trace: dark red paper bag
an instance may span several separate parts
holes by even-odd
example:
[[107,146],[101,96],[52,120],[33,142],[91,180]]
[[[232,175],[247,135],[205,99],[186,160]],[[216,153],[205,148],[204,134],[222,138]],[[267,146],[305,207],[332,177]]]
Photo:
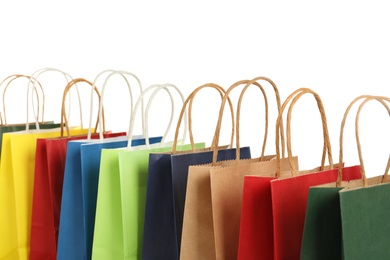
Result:
[[[87,139],[87,134],[78,136],[50,139],[37,139],[36,160],[34,182],[34,191],[32,217],[30,240],[30,259],[42,259],[42,254],[49,255],[55,259],[56,257],[56,248],[58,236],[59,220],[62,195],[62,189],[66,156],[67,144],[70,140]],[[108,133],[104,134],[104,138],[120,136],[125,136],[127,132],[120,132],[118,133]],[[90,138],[95,139],[99,138],[99,134],[93,134]],[[40,256],[37,258],[34,256]]]
[[272,213],[271,190],[270,184],[271,180],[276,179],[276,177],[250,176],[245,176],[244,178],[240,227],[238,250],[238,260],[263,259],[273,259],[273,226]]
[[[65,162],[67,147],[67,143],[72,140],[87,139],[87,133],[89,129],[84,129],[85,134],[75,136],[54,138],[37,139],[35,163],[34,182],[32,209],[31,229],[30,234],[30,259],[56,259],[56,253],[62,193],[62,187],[64,175]],[[127,132],[120,132],[118,133],[104,133],[105,137],[125,136]],[[91,139],[99,138],[99,134],[91,134]],[[73,84],[84,80],[75,79],[77,80],[69,82]],[[99,90],[95,89],[99,96],[100,98]],[[63,124],[61,123],[62,128],[61,131],[63,134]],[[103,120],[103,129],[105,128]]]
[[[296,193],[305,195],[305,185],[311,185],[311,183],[322,182],[329,178],[337,178],[337,169],[323,171],[327,168],[333,168],[326,118],[321,100],[317,94],[309,89],[298,89],[289,96],[283,104],[277,120],[276,143],[276,160],[278,160],[276,173],[259,176],[245,176],[244,183],[242,210],[240,226],[239,251],[238,258],[240,259],[299,259],[299,255],[294,255],[289,252],[281,258],[279,258],[279,250],[276,246],[278,243],[280,227],[280,214],[285,214],[290,213],[290,210],[298,214],[298,218],[302,217],[302,207],[307,201],[302,202],[302,198],[296,198]],[[315,96],[321,115],[323,127],[324,141],[323,152],[321,166],[314,169],[302,171],[291,170],[286,172],[281,172],[280,165],[279,133],[278,129],[282,119],[283,112],[290,100],[296,95],[293,101],[294,104],[304,93],[310,93]],[[292,103],[287,118],[287,136],[288,158],[292,158],[291,145],[290,124]],[[301,241],[295,237],[288,242],[293,247]],[[324,166],[326,154],[328,154],[330,166]],[[289,159],[290,169],[297,169],[294,162]],[[283,238],[289,239],[293,236],[288,233],[283,233]],[[290,203],[283,204],[282,210],[279,206],[284,199]],[[294,216],[290,215],[291,223],[295,223]],[[313,174],[321,171],[322,173],[318,175]],[[291,201],[290,198],[295,198],[296,201]],[[274,236],[278,233],[278,237]]]
[[[292,107],[302,95],[309,93],[313,94],[317,102],[322,117],[324,141],[324,146],[327,150],[330,170],[325,170],[321,169],[320,171],[298,175],[293,166],[291,169],[291,177],[271,180],[272,211],[274,230],[274,259],[300,259],[300,254],[306,210],[309,188],[313,186],[336,181],[338,177],[338,169],[333,165],[331,149],[324,108],[318,94],[312,91],[303,91],[295,96],[289,108],[287,119],[287,136],[290,136],[290,126]],[[347,181],[361,178],[360,172],[355,172],[351,171],[343,175],[343,180]],[[288,157],[292,155],[291,147],[291,138],[287,138]],[[289,102],[288,98],[285,102]]]
[[[288,102],[294,94],[304,91],[306,89],[297,89],[284,103],[279,110],[278,120],[276,122],[276,152],[277,164],[275,167],[275,172],[254,176],[244,176],[242,200],[240,227],[238,250],[238,259],[246,260],[249,259],[274,259],[274,242],[273,235],[274,231],[272,207],[271,181],[280,178],[286,177],[291,174],[287,171],[281,172],[280,148],[279,147],[280,141],[282,141],[282,150],[284,148],[284,139],[279,139],[279,134],[284,135],[282,120],[281,116]],[[285,158],[284,153],[284,149],[281,156],[287,160],[289,165],[296,168],[298,165],[292,161],[292,157]],[[324,142],[323,158],[321,168],[324,167],[324,160],[327,150]],[[316,171],[316,168],[311,171]]]

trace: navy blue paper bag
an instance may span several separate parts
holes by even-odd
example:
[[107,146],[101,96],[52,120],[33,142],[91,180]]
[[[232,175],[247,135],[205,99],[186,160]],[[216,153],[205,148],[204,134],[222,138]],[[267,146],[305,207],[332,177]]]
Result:
[[[145,212],[145,219],[142,256],[144,260],[151,259],[179,259],[180,243],[182,230],[188,171],[189,165],[198,165],[211,163],[213,158],[213,151],[208,149],[195,152],[172,154],[168,153],[164,154],[154,153],[150,154],[149,159],[148,177],[146,201]],[[218,155],[218,161],[235,159],[236,155],[236,148],[220,149]],[[242,147],[240,155],[240,159],[247,159],[251,158],[250,147]]]

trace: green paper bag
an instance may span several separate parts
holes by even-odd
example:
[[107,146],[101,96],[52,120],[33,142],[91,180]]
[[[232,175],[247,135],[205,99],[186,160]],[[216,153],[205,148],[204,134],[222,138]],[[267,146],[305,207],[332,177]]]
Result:
[[[348,182],[342,182],[343,187],[337,187],[336,182],[310,187],[308,197],[302,242],[300,259],[324,259],[341,259],[342,251],[341,235],[340,199],[339,192],[346,186],[348,186]],[[340,168],[343,174],[350,176],[360,173],[360,165]]]
[[390,215],[390,183],[385,183],[367,187],[363,187],[355,189],[340,191],[340,203],[342,234],[343,255],[344,259],[390,259],[390,244],[389,240],[390,228],[390,223],[389,219]]
[[330,188],[311,187],[309,191],[302,243],[300,259],[341,259],[341,225],[339,196],[339,192],[343,187],[328,187]]
[[[388,236],[390,228],[386,220],[390,215],[390,204],[388,199],[390,188],[383,176],[370,178],[366,180],[358,133],[357,139],[360,161],[361,165],[339,168],[339,181],[310,188],[307,206],[304,233],[302,241],[301,259],[386,259],[390,258]],[[358,117],[362,106],[371,99],[375,99],[379,101],[390,111],[384,100],[390,101],[388,98],[364,95],[353,100],[346,110],[341,126],[340,139],[340,162],[343,162],[343,130],[348,112],[353,104],[360,99],[366,99],[360,106],[357,114],[356,123],[357,128]],[[348,182],[341,182],[341,175],[352,171],[361,171],[363,180],[356,180]],[[384,175],[387,176],[388,167]],[[367,188],[361,188],[364,186],[372,186]]]
[[[358,133],[358,124],[360,112],[364,104],[371,100],[375,99],[381,102],[387,109],[388,114],[390,115],[390,109],[384,101],[390,102],[390,98],[386,97],[372,97],[366,99],[360,106],[356,116],[356,137],[363,181],[356,181],[351,183],[348,188],[343,189],[340,193],[340,204],[342,231],[343,259],[390,259],[390,244],[389,240],[390,228],[390,180],[388,177],[388,173],[390,166],[390,156],[388,159],[386,169],[384,175],[370,178],[366,178],[365,170]],[[357,187],[353,186],[357,183]]]

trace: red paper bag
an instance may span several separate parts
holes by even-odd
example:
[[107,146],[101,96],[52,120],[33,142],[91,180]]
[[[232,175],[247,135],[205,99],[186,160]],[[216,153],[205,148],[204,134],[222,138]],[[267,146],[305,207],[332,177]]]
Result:
[[[327,148],[330,169],[304,174],[298,175],[292,166],[291,177],[285,178],[281,178],[271,181],[272,211],[274,230],[274,259],[300,259],[300,253],[308,195],[309,187],[317,185],[332,182],[337,180],[338,174],[337,168],[333,167],[333,162],[329,137],[324,109],[320,98],[317,93],[310,91],[303,91],[294,97],[288,111],[287,120],[287,136],[290,136],[290,126],[292,107],[302,95],[309,93],[313,94],[317,102],[322,117],[324,141],[325,141],[324,149]],[[343,175],[343,180],[347,181],[361,178],[360,172],[355,172],[351,171]],[[288,155],[291,156],[291,139],[287,138]],[[285,102],[289,102],[288,98]]]
[[[279,240],[283,238],[289,241],[289,246],[300,248],[300,239],[296,236],[291,240],[292,235],[298,232],[300,228],[296,223],[297,219],[304,220],[304,207],[306,203],[305,197],[307,192],[304,188],[318,182],[322,182],[328,179],[337,178],[337,170],[333,168],[326,118],[321,100],[317,94],[309,89],[298,89],[289,96],[283,104],[277,120],[277,130],[282,118],[283,110],[285,109],[289,101],[297,94],[293,101],[294,104],[303,94],[310,93],[315,96],[321,115],[323,127],[324,141],[323,152],[321,166],[312,170],[300,171],[292,170],[285,172],[280,172],[279,130],[276,131],[277,153],[276,159],[278,168],[274,176],[245,176],[244,185],[241,222],[240,227],[239,252],[239,259],[285,259],[299,259],[299,254],[295,255],[290,252],[279,258],[280,251]],[[290,107],[287,119],[287,141],[290,169],[296,169],[292,160],[290,127],[290,123],[292,104]],[[288,229],[284,230],[282,224],[286,223],[285,219],[280,219],[285,214],[291,213],[290,210],[298,216],[290,214],[288,219],[293,223],[292,232]],[[327,168],[324,166],[326,154],[328,154],[330,167],[333,170],[323,171]],[[288,203],[284,203],[281,209],[280,204],[284,201],[288,201]],[[322,171],[322,174],[315,175],[314,173]],[[290,177],[298,174],[300,174],[296,177]],[[291,201],[292,197],[296,199]]]
[[[37,139],[34,179],[34,185],[32,207],[31,232],[30,235],[30,259],[56,259],[56,251],[58,235],[60,210],[61,206],[62,190],[67,144],[69,140],[86,139],[89,129],[85,129],[83,135],[54,138],[45,138]],[[71,86],[79,82],[91,83],[82,79],[75,79],[69,83],[65,90],[64,96]],[[104,136],[107,137],[124,136],[127,132],[121,132],[117,133],[105,133]],[[99,138],[99,134],[94,133],[90,138]],[[99,92],[96,87],[95,90],[100,98]],[[63,134],[63,124],[60,132]],[[103,129],[105,128],[103,120]],[[64,109],[61,110],[64,114]]]

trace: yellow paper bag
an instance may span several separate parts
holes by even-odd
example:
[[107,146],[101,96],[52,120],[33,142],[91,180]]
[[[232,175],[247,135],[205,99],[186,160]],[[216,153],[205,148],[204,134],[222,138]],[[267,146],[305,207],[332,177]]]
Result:
[[[6,133],[3,135],[2,156],[0,164],[0,213],[0,259],[28,259],[29,251],[32,202],[36,146],[36,140],[39,138],[51,138],[60,136],[60,128],[54,129],[35,131],[24,131],[12,133]],[[72,136],[86,134],[88,133],[88,129],[83,129],[78,128],[69,130]]]

